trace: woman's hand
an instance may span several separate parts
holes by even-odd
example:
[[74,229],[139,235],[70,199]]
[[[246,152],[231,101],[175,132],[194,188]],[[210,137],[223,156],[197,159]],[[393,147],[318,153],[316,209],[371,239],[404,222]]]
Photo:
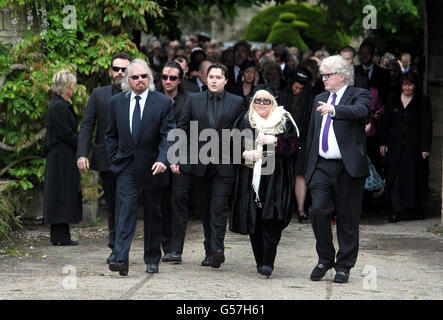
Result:
[[269,135],[259,134],[259,135],[256,140],[257,140],[257,144],[258,143],[261,145],[275,144],[277,142],[277,138],[273,135]]
[[386,146],[380,146],[380,152],[381,156],[385,157],[387,152],[388,152],[388,147]]
[[255,162],[256,161],[263,158],[263,154],[262,151],[254,150],[245,150],[242,155],[242,157],[246,160]]

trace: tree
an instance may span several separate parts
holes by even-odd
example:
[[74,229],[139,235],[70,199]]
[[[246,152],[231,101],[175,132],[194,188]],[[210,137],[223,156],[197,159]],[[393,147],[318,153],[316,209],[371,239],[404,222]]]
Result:
[[296,3],[291,2],[271,7],[260,12],[251,20],[243,36],[243,40],[249,41],[268,42],[283,44],[286,40],[282,42],[272,42],[283,38],[287,39],[291,35],[286,33],[284,27],[281,35],[275,34],[269,39],[273,27],[276,22],[277,29],[281,23],[277,23],[281,14],[286,13],[291,13],[296,15],[297,21],[309,25],[305,28],[299,30],[302,39],[310,49],[316,49],[325,46],[332,49],[339,48],[349,43],[349,37],[339,27],[337,23],[330,23],[327,19],[327,10],[324,8],[313,6],[307,3]]

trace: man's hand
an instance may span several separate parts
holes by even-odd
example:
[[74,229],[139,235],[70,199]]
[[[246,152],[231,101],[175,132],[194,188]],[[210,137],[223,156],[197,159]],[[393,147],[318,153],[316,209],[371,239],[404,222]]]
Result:
[[177,175],[180,174],[179,165],[177,164],[172,164],[174,165],[170,165],[171,171],[174,172],[172,173]]
[[155,162],[152,167],[151,170],[153,171],[152,175],[155,175],[159,173],[163,173],[167,168],[163,163],[159,162]]
[[385,157],[388,151],[388,147],[386,146],[380,146],[380,153],[382,157]]
[[335,109],[333,105],[329,105],[321,101],[318,101],[319,105],[316,110],[316,111],[321,113],[322,116],[329,113],[332,117],[333,113],[334,115]]
[[77,161],[77,167],[83,172],[85,172],[89,170],[89,162],[88,158],[84,157],[79,157]]
[[422,155],[423,159],[427,159],[425,158],[427,157],[431,154],[428,152],[422,152]]

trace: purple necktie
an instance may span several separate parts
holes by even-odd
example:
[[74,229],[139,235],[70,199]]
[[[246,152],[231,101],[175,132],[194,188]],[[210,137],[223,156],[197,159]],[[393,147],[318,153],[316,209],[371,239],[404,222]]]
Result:
[[[329,113],[328,113],[326,121],[324,127],[322,138],[322,148],[323,152],[327,152],[328,148],[328,137],[329,129],[331,122],[331,117]],[[335,105],[336,97],[337,97],[336,93],[333,93],[332,98],[331,105]]]

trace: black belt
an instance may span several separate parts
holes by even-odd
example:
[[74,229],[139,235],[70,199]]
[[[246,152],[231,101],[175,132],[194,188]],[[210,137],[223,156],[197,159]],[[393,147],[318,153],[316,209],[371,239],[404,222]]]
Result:
[[320,156],[321,159],[323,160],[337,162],[339,163],[343,162],[342,158],[338,158],[330,159],[324,158]]

